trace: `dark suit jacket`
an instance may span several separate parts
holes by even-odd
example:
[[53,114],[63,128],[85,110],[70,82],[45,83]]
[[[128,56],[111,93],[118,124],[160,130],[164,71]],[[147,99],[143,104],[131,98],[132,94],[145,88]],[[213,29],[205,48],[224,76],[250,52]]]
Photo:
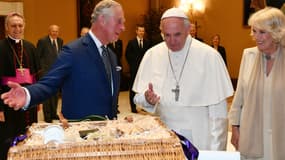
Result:
[[140,48],[138,43],[137,38],[133,38],[135,39],[130,40],[127,45],[125,56],[130,68],[131,80],[131,85],[134,80],[140,63],[145,53],[151,46],[151,44],[149,40],[143,39],[143,47],[142,49]]
[[121,61],[122,54],[123,48],[122,40],[118,39],[115,43],[115,47],[113,43],[109,43],[108,46],[111,50],[112,48],[112,51],[116,54],[118,62],[117,60],[117,62],[119,66],[122,66]]
[[95,114],[102,116],[107,116],[111,119],[117,116],[117,107],[116,107],[118,99],[120,72],[116,70],[117,66],[117,60],[115,55],[109,48],[111,62],[113,85],[113,95],[111,85],[108,81],[103,61],[96,45],[89,34],[78,39],[63,47],[63,48],[58,58],[52,66],[49,72],[36,84],[27,87],[31,95],[31,105],[40,103],[52,95],[56,93],[58,89],[62,88],[62,111],[64,116],[68,119],[80,119],[86,116]]
[[[46,36],[38,40],[37,45],[37,53],[40,59],[40,63],[42,71],[42,75],[44,75],[48,70],[54,62],[56,59],[58,55],[57,51],[56,51],[52,45],[52,43],[49,37],[50,36]],[[61,38],[57,38],[58,49],[60,53],[60,51],[63,45],[63,41]]]
[[[219,45],[218,47],[218,51],[222,57],[226,65],[227,65],[226,52],[225,48],[224,47]],[[213,46],[212,45],[212,47],[213,47]]]
[[194,38],[200,41],[200,42],[204,42],[204,40],[203,39],[196,36],[197,37],[191,37]]

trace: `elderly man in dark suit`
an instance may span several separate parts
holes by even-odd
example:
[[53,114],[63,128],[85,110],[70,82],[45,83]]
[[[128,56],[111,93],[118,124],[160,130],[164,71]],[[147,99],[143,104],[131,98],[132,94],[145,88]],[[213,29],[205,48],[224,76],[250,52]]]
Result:
[[135,97],[135,92],[132,91],[133,82],[134,82],[139,65],[146,51],[151,47],[151,42],[144,38],[145,31],[145,27],[142,25],[137,25],[136,30],[136,37],[128,42],[125,55],[126,57],[126,59],[129,65],[130,71],[130,80],[129,99],[131,107],[131,111],[134,113],[137,113],[136,105],[133,101],[134,95]]
[[62,88],[62,114],[67,119],[80,119],[95,114],[113,119],[117,117],[117,107],[119,88],[120,71],[118,69],[116,56],[110,49],[105,48],[107,44],[116,40],[125,28],[124,23],[125,22],[124,13],[121,5],[117,2],[113,0],[101,0],[95,7],[91,17],[92,25],[88,34],[63,47],[63,48],[58,58],[52,66],[50,70],[38,83],[22,88],[19,84],[9,82],[8,84],[11,90],[1,95],[1,97],[4,101],[4,103],[15,109],[26,109],[31,105],[40,103],[56,93],[58,89]]
[[[42,71],[42,76],[46,74],[58,56],[58,54],[60,51],[63,45],[63,41],[59,36],[59,26],[55,25],[49,25],[48,35],[38,40],[37,47],[37,53],[40,59],[40,63]],[[54,119],[58,119],[57,113],[58,99],[58,95],[54,95],[43,103],[43,107],[44,119],[45,121],[50,123]]]

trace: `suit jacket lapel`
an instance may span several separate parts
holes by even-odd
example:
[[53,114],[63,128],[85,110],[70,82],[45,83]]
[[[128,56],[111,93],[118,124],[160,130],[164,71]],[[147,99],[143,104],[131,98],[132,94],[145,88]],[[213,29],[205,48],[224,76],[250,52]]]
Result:
[[63,43],[61,39],[59,38],[57,38],[58,49],[59,51],[60,52],[62,48]]
[[[100,71],[102,75],[105,75],[105,80],[108,81],[107,75],[105,69],[104,64],[98,49],[95,43],[90,36],[91,35],[86,35],[88,36],[83,37],[83,45],[86,45],[87,47],[87,54],[89,55],[90,59],[92,59]],[[111,67],[112,69],[112,73],[113,71],[113,67]],[[110,63],[113,65],[113,62]],[[109,85],[110,87],[111,90],[111,85]],[[113,72],[112,75],[113,77]]]

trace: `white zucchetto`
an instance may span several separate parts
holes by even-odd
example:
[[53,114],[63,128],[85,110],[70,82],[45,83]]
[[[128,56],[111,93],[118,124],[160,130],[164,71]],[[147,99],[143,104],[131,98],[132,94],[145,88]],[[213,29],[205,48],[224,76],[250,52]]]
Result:
[[188,19],[188,18],[185,13],[185,12],[178,8],[171,8],[167,10],[163,13],[163,14],[161,18],[161,20],[165,18],[174,17],[176,17]]

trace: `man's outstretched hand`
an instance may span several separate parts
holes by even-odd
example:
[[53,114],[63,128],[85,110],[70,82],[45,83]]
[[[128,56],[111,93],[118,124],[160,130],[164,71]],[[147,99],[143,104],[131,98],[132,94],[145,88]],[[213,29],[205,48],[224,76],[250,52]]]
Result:
[[26,96],[27,96],[25,91],[20,84],[13,82],[9,81],[7,85],[11,88],[10,91],[7,92],[2,94],[1,97],[2,100],[3,98],[4,103],[15,110],[19,110],[20,109],[25,105],[26,101]]

